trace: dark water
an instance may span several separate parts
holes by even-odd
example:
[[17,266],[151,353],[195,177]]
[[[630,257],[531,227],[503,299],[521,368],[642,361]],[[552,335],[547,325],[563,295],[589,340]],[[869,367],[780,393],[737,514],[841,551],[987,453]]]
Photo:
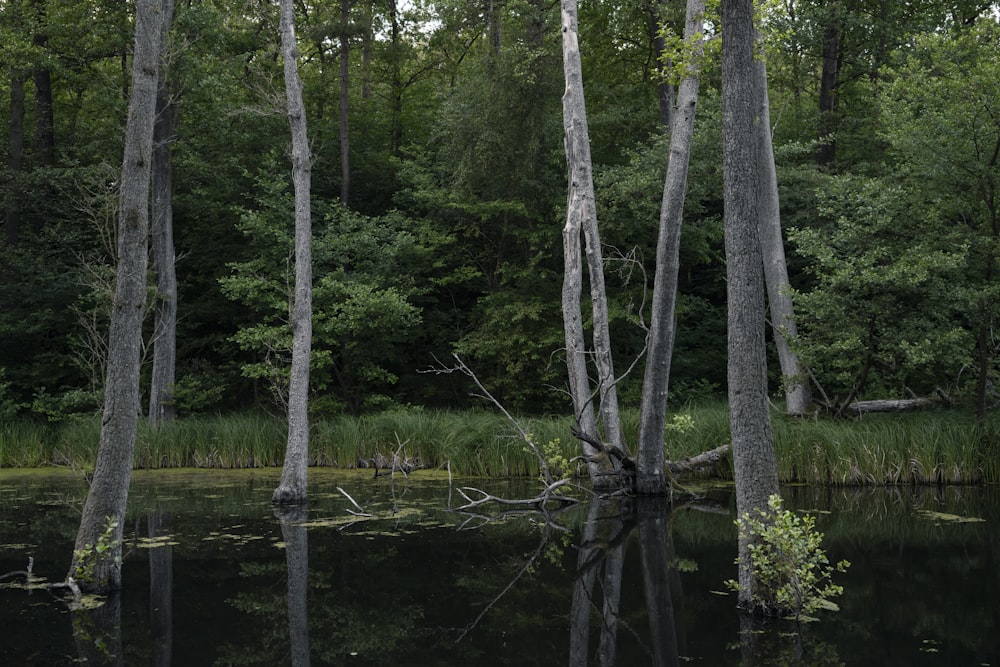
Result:
[[[722,582],[735,576],[735,532],[731,491],[717,488],[703,506],[667,509],[659,503],[594,503],[560,513],[551,524],[536,515],[491,520],[447,510],[462,503],[444,480],[427,480],[418,472],[403,480],[313,471],[307,512],[278,515],[268,503],[278,473],[169,471],[136,474],[127,521],[123,593],[94,612],[74,612],[47,591],[0,587],[0,665],[68,665],[113,655],[112,665],[679,665],[784,664],[823,665],[1000,665],[1000,488],[895,489],[783,489],[788,507],[814,510],[831,560],[849,559],[853,566],[836,580],[845,587],[838,612],[823,612],[818,623],[745,628]],[[84,490],[75,477],[0,472],[0,573],[23,569],[33,555],[35,575],[61,581],[67,570]],[[530,481],[489,486],[494,494],[522,498],[537,491]],[[336,487],[342,487],[371,517],[352,516],[355,507]],[[982,522],[953,523],[947,515],[980,518]],[[485,507],[481,514],[495,516],[497,507]]]

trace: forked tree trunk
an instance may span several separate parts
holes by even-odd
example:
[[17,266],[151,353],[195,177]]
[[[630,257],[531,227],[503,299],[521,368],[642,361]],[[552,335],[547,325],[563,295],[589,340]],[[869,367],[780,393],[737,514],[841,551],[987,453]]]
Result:
[[[138,0],[136,10],[135,46],[132,74],[132,92],[129,105],[120,188],[116,283],[110,327],[105,396],[100,441],[94,473],[76,538],[69,574],[84,591],[101,592],[121,589],[121,538],[132,467],[140,405],[139,386],[142,327],[146,296],[148,213],[152,145],[158,70],[161,21],[163,16],[162,0]],[[113,527],[109,532],[112,548],[100,551],[96,549],[110,519]]]
[[[752,0],[722,0],[723,38],[722,57],[724,186],[728,316],[728,387],[731,433],[738,515],[766,509],[769,497],[778,492],[777,469],[769,413],[767,390],[765,334],[765,298],[759,232],[760,177],[757,172],[761,165],[760,146],[754,126],[759,120],[760,79],[755,75],[755,42],[754,9]],[[755,586],[747,540],[741,537],[739,544],[739,604],[744,610],[754,611]]]
[[[565,84],[563,100],[563,114],[568,174],[567,220],[563,232],[565,263],[563,294],[563,310],[570,384],[576,417],[585,432],[597,436],[597,424],[590,406],[596,398],[606,440],[612,445],[623,448],[613,363],[611,352],[606,293],[603,272],[603,259],[597,224],[591,159],[579,44],[576,0],[562,0],[561,23]],[[590,281],[594,347],[593,355],[597,369],[598,387],[592,392],[587,372],[588,362],[580,303],[582,287],[581,234],[584,238]],[[591,462],[587,465],[592,481],[597,488],[613,485],[612,467],[609,461]],[[585,443],[585,450],[589,455],[596,452]]]
[[801,416],[809,412],[812,399],[807,373],[789,342],[797,336],[790,282],[788,276],[781,225],[779,197],[770,125],[766,67],[764,60],[759,57],[755,61],[756,86],[762,92],[759,98],[759,121],[755,126],[759,143],[760,159],[760,240],[773,335],[778,354],[788,415]]
[[701,41],[697,36],[701,29],[705,0],[687,0],[685,38],[693,47],[691,61],[677,91],[677,107],[672,116],[670,151],[661,206],[652,309],[641,405],[639,443],[636,461],[636,492],[640,494],[666,494],[668,483],[664,467],[664,425],[669,387],[669,378],[675,333],[675,312],[679,267],[679,247],[689,161],[699,83],[697,66],[701,53]]
[[175,418],[173,389],[176,373],[177,285],[173,233],[171,144],[174,139],[175,124],[174,107],[170,100],[167,66],[168,37],[173,15],[174,0],[163,0],[163,19],[160,34],[160,51],[162,55],[157,88],[156,107],[157,111],[154,132],[152,175],[152,220],[151,239],[153,267],[157,279],[156,304],[153,339],[153,364],[150,385],[149,408],[149,422],[154,425]]
[[311,209],[310,205],[311,165],[307,134],[306,118],[302,95],[302,85],[297,68],[298,52],[295,33],[293,0],[280,0],[280,28],[288,113],[291,131],[292,151],[292,172],[295,202],[295,283],[291,317],[293,339],[288,404],[288,436],[281,480],[272,497],[272,502],[279,504],[301,504],[307,500],[307,475],[309,435],[308,399],[312,328],[311,257]]

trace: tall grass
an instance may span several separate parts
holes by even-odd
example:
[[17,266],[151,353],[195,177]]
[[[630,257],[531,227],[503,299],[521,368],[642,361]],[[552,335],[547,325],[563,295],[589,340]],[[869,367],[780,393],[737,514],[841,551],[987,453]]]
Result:
[[[902,415],[868,415],[859,420],[793,419],[772,413],[780,480],[827,485],[943,484],[1000,482],[1000,415],[994,415],[981,427],[965,412],[940,410]],[[505,477],[538,475],[540,464],[505,417],[488,411],[452,412],[414,409],[392,411],[358,417],[344,416],[318,420],[313,425],[310,447],[311,465],[344,468],[367,467],[392,460],[393,455],[428,468],[449,468],[456,475]],[[281,466],[284,454],[287,427],[283,418],[257,413],[181,419],[153,428],[141,420],[134,459],[135,468],[199,467],[236,468]],[[93,467],[100,431],[100,416],[61,423],[15,422],[0,424],[0,467],[62,466],[84,469]],[[674,412],[690,418],[690,429],[667,428],[666,441],[667,458],[677,460],[711,449],[729,441],[728,413],[724,402],[687,405]],[[558,440],[557,450],[567,460],[579,454],[578,444],[570,434],[571,420],[564,416],[523,418],[521,424],[539,446]],[[635,443],[638,435],[638,414],[631,411],[623,413],[623,429],[628,442]],[[732,465],[726,460],[706,473],[711,476],[731,480]]]

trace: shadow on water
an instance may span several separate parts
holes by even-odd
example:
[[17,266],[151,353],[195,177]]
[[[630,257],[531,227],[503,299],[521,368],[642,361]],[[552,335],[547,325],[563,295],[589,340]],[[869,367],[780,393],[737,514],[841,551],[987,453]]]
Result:
[[[789,509],[814,513],[830,558],[852,560],[850,571],[836,578],[845,588],[838,613],[824,612],[819,622],[800,625],[740,617],[722,582],[735,575],[734,501],[728,488],[710,492],[707,502],[670,508],[663,499],[598,499],[552,516],[469,514],[451,510],[452,490],[444,480],[390,479],[321,471],[312,476],[309,508],[273,509],[269,502],[276,472],[137,474],[127,519],[123,592],[94,609],[73,611],[43,589],[27,590],[17,578],[0,580],[0,664],[197,665],[650,665],[881,665],[1000,664],[1000,494],[996,488],[868,489],[790,487],[783,490]],[[67,569],[84,488],[72,477],[0,476],[0,573],[20,570],[31,555],[36,575],[58,580]],[[491,482],[490,492],[507,498],[531,496],[536,488],[527,482]]]

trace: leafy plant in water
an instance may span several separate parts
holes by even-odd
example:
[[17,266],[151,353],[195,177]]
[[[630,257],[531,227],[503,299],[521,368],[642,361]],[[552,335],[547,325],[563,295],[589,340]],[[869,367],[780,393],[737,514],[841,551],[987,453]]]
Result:
[[[113,552],[120,543],[114,536],[119,523],[111,517],[105,517],[105,529],[98,538],[96,544],[86,544],[83,548],[73,551],[76,563],[75,573],[75,579],[79,582],[93,583],[96,576],[97,563],[108,554]],[[121,563],[121,556],[114,557],[116,565]]]
[[[851,564],[844,559],[832,566],[820,544],[824,535],[814,530],[815,518],[807,515],[801,517],[790,511],[782,509],[782,498],[775,494],[768,499],[769,511],[757,510],[756,518],[745,512],[736,522],[742,539],[749,540],[749,549],[755,583],[755,604],[766,613],[798,620],[816,620],[810,615],[821,609],[835,611],[840,609],[829,599],[843,592],[843,588],[833,583],[831,577],[833,571],[844,572]],[[726,585],[730,590],[740,591],[740,584],[734,580],[727,580]]]

